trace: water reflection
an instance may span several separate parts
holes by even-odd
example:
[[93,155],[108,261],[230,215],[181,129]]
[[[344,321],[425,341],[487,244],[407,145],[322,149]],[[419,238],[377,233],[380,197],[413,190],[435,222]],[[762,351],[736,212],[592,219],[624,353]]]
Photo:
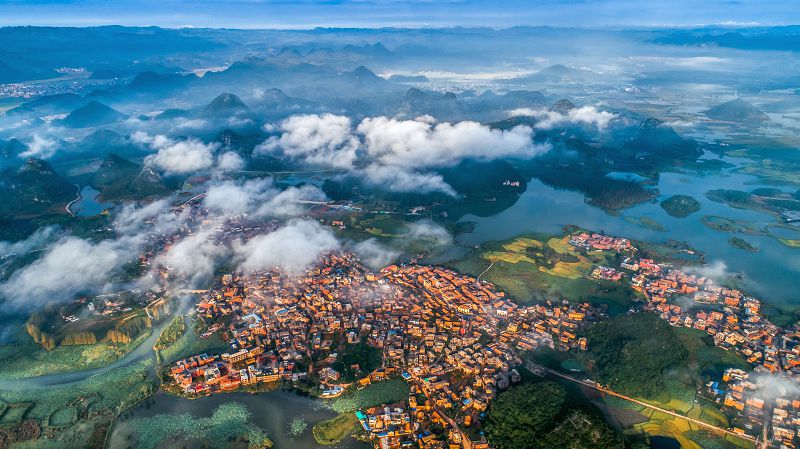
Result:
[[[527,232],[560,233],[563,226],[571,224],[592,230],[642,240],[661,242],[670,239],[689,243],[693,247],[706,253],[706,261],[723,261],[731,271],[743,273],[746,287],[766,302],[776,304],[791,304],[800,300],[794,293],[795,281],[800,274],[800,253],[769,236],[741,236],[761,250],[757,252],[748,252],[731,246],[729,240],[734,234],[711,229],[702,223],[702,216],[715,215],[749,221],[761,229],[778,221],[774,216],[757,211],[734,209],[725,204],[706,199],[705,192],[712,189],[726,189],[749,190],[769,186],[759,183],[756,177],[728,171],[707,176],[678,173],[661,173],[658,184],[660,201],[676,194],[690,195],[701,203],[701,210],[685,218],[676,218],[667,214],[657,202],[644,203],[623,211],[617,217],[587,204],[581,193],[552,188],[535,179],[531,180],[526,191],[514,206],[492,217],[465,216],[460,221],[476,223],[474,232],[459,236],[459,242],[470,246],[493,240],[503,240]],[[647,217],[664,226],[666,230],[662,231],[646,228],[624,217]]]

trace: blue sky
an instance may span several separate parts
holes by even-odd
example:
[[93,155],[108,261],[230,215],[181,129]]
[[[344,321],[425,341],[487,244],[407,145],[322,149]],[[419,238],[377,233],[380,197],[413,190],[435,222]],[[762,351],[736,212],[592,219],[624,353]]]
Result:
[[347,26],[362,27],[407,26],[411,27],[440,26],[474,26],[507,27],[519,25],[542,25],[592,27],[615,26],[692,26],[706,24],[748,24],[777,25],[800,24],[800,0],[541,0],[537,1],[505,0],[486,1],[472,0],[295,0],[0,0],[0,26],[15,25],[42,25],[87,26],[112,24],[175,27],[284,28],[306,28],[320,26],[342,27]]

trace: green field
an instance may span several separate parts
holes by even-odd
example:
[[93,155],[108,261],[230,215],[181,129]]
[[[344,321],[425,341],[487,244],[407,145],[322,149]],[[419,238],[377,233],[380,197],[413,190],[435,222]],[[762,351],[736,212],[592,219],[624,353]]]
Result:
[[51,351],[47,351],[37,344],[25,337],[29,342],[24,344],[8,345],[0,346],[0,377],[18,379],[56,373],[62,373],[105,366],[117,360],[135,348],[150,336],[149,329],[128,344],[115,344],[103,341],[90,345],[58,346]]
[[596,265],[618,266],[617,255],[610,252],[592,252],[584,254],[566,243],[567,237],[561,238],[537,235],[527,235],[503,242],[489,242],[473,250],[460,260],[451,263],[452,267],[458,271],[475,276],[484,273],[481,278],[493,283],[523,304],[549,299],[555,296],[575,302],[588,302],[599,305],[607,304],[612,313],[625,312],[636,297],[634,293],[626,284],[592,279],[588,277]]
[[406,399],[409,392],[409,387],[406,381],[401,378],[393,378],[374,383],[362,389],[358,390],[352,387],[339,397],[327,401],[327,405],[334,411],[338,413],[354,412],[359,409],[371,407],[383,404],[387,404]]
[[187,329],[174,343],[159,352],[162,365],[166,365],[183,358],[202,353],[214,354],[223,352],[229,349],[229,345],[221,340],[217,332],[206,338],[200,338],[194,329]]
[[341,442],[344,438],[353,433],[359,423],[354,412],[344,412],[331,419],[320,422],[313,426],[313,434],[316,441],[322,445],[332,445]]

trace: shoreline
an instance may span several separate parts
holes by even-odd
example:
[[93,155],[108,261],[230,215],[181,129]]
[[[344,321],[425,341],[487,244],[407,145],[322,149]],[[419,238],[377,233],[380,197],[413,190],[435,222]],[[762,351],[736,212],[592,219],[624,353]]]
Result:
[[77,186],[76,198],[66,204],[65,209],[65,210],[72,218],[76,217],[75,213],[71,211],[70,207],[76,202],[81,200],[82,198],[81,192],[82,190],[82,186],[75,184],[76,188]]

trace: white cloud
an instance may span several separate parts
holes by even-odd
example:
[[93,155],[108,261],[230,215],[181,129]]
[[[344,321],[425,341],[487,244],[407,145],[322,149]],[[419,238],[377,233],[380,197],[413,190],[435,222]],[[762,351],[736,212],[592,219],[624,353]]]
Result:
[[339,249],[340,245],[330,229],[323,227],[316,222],[307,220],[292,220],[285,226],[273,232],[255,237],[244,243],[235,242],[233,246],[236,259],[241,269],[248,270],[254,270],[280,268],[291,274],[299,275],[323,255]]
[[446,123],[434,123],[422,120],[399,120],[385,117],[365,118],[356,130],[363,135],[367,154],[374,160],[384,165],[412,168],[423,168],[452,166],[465,159],[473,159],[487,161],[507,157],[532,157],[548,149],[533,144],[533,130],[526,126],[519,126],[507,131],[497,130],[476,122],[465,121],[454,124]]
[[151,232],[168,233],[180,226],[184,221],[184,217],[176,214],[171,211],[170,204],[168,199],[162,199],[143,206],[138,207],[133,203],[129,203],[123,206],[114,222],[116,231],[122,234],[131,235],[141,232],[146,225],[151,226]]
[[217,164],[218,169],[228,171],[238,171],[243,169],[245,165],[244,161],[239,154],[235,152],[229,151],[224,153],[223,153],[218,157]]
[[418,239],[431,241],[437,245],[447,245],[452,243],[453,239],[450,233],[443,227],[428,220],[422,220],[413,223],[408,226],[408,230],[406,234],[407,239]]
[[8,281],[0,285],[0,294],[6,298],[6,304],[15,309],[34,309],[51,302],[61,302],[70,300],[80,293],[101,292],[110,281],[112,276],[125,263],[135,259],[142,244],[141,238],[124,238],[117,240],[105,240],[95,243],[70,236],[60,240],[55,244],[41,257],[27,266],[14,272]]
[[233,215],[246,214],[261,217],[267,216],[284,217],[298,215],[304,211],[304,201],[322,201],[326,200],[325,194],[317,187],[309,185],[298,187],[292,187],[282,190],[275,187],[271,178],[260,178],[247,181],[228,181],[213,185],[208,190],[203,204],[212,211],[226,215]]
[[717,260],[707,264],[695,266],[691,266],[686,269],[687,273],[693,274],[711,279],[717,282],[723,281],[731,277],[725,262],[720,260]]
[[564,114],[554,111],[549,111],[545,109],[540,109],[522,108],[509,111],[509,116],[513,117],[520,116],[528,116],[538,118],[538,122],[533,126],[537,129],[546,130],[559,126],[575,124],[579,125],[594,126],[599,130],[603,130],[607,128],[612,121],[618,117],[617,115],[606,111],[600,111],[594,106],[586,106],[573,109]]
[[368,183],[377,186],[398,192],[408,192],[427,193],[435,191],[439,191],[455,197],[456,193],[449,184],[444,181],[442,176],[438,174],[430,172],[417,172],[404,167],[394,167],[376,164],[370,164],[361,172]]
[[400,252],[389,248],[381,244],[376,239],[372,238],[358,243],[353,246],[353,250],[361,261],[370,268],[374,270],[378,270],[387,266],[399,256]]
[[[538,145],[533,142],[533,130],[526,126],[518,126],[510,130],[497,130],[473,121],[465,121],[454,124],[437,122],[431,116],[422,116],[412,120],[401,120],[385,117],[365,118],[354,130],[348,117],[330,114],[292,116],[276,126],[264,126],[268,132],[281,131],[280,136],[273,136],[257,147],[256,153],[270,153],[279,152],[308,164],[347,169],[354,175],[362,177],[370,184],[397,191],[442,192],[454,196],[454,190],[432,169],[453,166],[466,159],[486,161],[509,157],[532,158],[550,149],[550,145]],[[368,163],[365,169],[355,168],[354,164],[360,156]]]
[[351,168],[355,159],[358,146],[358,139],[351,134],[352,129],[350,119],[344,116],[339,116],[331,114],[309,114],[292,116],[280,123],[277,128],[283,134],[271,137],[256,148],[256,153],[272,153],[280,150],[287,156],[298,159],[310,164],[338,168]]
[[189,236],[172,246],[166,254],[159,258],[160,263],[170,269],[180,278],[188,281],[192,286],[196,286],[210,278],[221,259],[228,253],[228,249],[223,245],[216,243],[215,238],[215,232],[206,230]]
[[28,145],[28,149],[20,154],[20,157],[25,158],[33,157],[34,158],[47,159],[53,156],[58,151],[58,141],[54,139],[41,136],[37,134],[34,134],[31,141]]
[[[169,174],[186,174],[204,170],[211,168],[214,163],[213,152],[217,149],[217,144],[206,144],[194,138],[191,138],[186,140],[166,143],[162,141],[154,142],[152,145],[159,148],[158,153],[147,157],[146,161],[153,164],[161,170]],[[160,136],[156,136],[156,140]],[[158,146],[154,145],[158,142]]]
[[161,134],[152,136],[146,132],[142,131],[136,131],[130,135],[131,141],[143,145],[148,145],[154,149],[158,149],[166,147],[174,142],[166,136]]
[[37,229],[34,233],[25,239],[17,242],[0,241],[0,257],[23,254],[32,251],[42,249],[57,235],[57,228],[53,226],[49,226]]
[[174,120],[174,127],[179,130],[196,130],[205,128],[209,126],[209,122],[203,119],[196,119],[178,118]]

